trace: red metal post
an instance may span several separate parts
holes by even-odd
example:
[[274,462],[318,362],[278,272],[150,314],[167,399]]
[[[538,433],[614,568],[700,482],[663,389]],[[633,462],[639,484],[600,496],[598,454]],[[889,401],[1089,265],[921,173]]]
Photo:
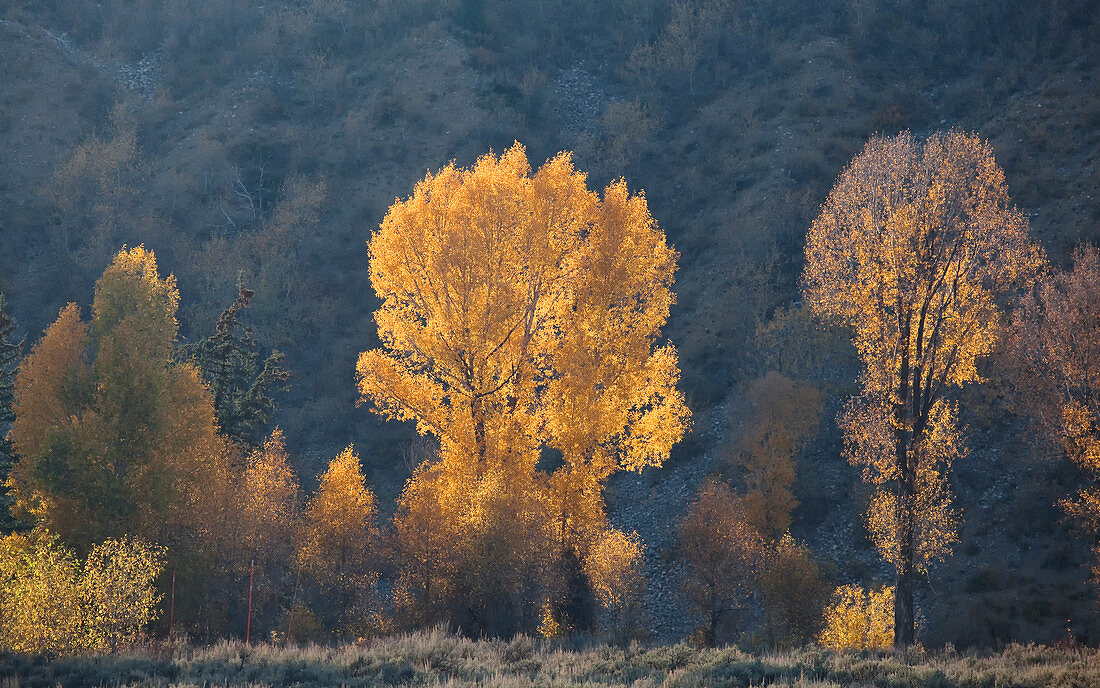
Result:
[[169,636],[169,640],[171,643],[173,639],[174,619],[174,605],[175,583],[176,573],[173,569],[171,587],[170,608]]
[[246,625],[246,645],[250,644],[250,626],[252,606],[252,599],[254,575],[254,560],[253,558],[250,568],[250,583],[249,590],[248,615]]

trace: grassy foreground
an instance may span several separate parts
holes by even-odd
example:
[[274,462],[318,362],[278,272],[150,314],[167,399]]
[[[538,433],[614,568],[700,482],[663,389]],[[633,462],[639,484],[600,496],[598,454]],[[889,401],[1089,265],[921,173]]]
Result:
[[107,686],[502,686],[795,686],[821,688],[835,686],[872,686],[883,688],[916,686],[997,688],[1053,686],[1079,688],[1100,686],[1100,651],[1090,648],[1060,648],[1015,645],[993,654],[912,653],[907,657],[886,653],[838,653],[816,649],[758,655],[731,648],[700,650],[684,645],[659,647],[592,645],[572,648],[565,644],[520,638],[510,641],[472,641],[436,630],[336,647],[312,645],[282,647],[224,642],[206,648],[181,644],[151,646],[113,656],[72,658],[52,661],[0,654],[0,688]]

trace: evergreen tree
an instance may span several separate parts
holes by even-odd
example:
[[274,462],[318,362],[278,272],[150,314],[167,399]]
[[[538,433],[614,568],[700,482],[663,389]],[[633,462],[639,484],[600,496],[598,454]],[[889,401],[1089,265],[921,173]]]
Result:
[[252,448],[259,447],[263,442],[277,404],[271,393],[285,390],[289,372],[281,365],[285,355],[275,349],[260,365],[260,354],[253,330],[240,322],[239,315],[243,309],[250,307],[254,292],[240,285],[237,298],[219,317],[213,334],[195,344],[185,347],[186,352],[199,368],[213,395],[218,424],[223,434]]
[[14,337],[15,324],[6,311],[4,295],[0,292],[0,532],[9,532],[15,528],[17,523],[10,514],[8,492],[6,482],[15,459],[14,453],[7,434],[13,420],[14,382],[19,361],[21,357],[23,340],[16,341]]

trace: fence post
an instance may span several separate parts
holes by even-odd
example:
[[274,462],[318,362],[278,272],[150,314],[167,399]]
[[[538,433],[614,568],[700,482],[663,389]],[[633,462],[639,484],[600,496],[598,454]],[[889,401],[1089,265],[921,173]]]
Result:
[[171,585],[170,608],[169,635],[169,641],[172,642],[174,637],[173,630],[174,632],[174,604],[175,586],[176,572],[173,568],[172,575]]
[[249,589],[248,612],[246,627],[246,645],[250,644],[250,628],[252,604],[254,573],[254,559],[252,559],[250,567],[250,582]]

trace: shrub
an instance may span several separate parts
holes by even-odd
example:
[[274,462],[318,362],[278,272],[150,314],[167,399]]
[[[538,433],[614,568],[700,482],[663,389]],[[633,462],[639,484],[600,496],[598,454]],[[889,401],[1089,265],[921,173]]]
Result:
[[60,654],[81,649],[84,639],[81,633],[83,622],[77,584],[79,565],[73,554],[61,544],[57,537],[39,530],[29,536],[14,533],[0,540],[0,649],[17,653]]
[[710,480],[701,487],[698,497],[680,526],[679,543],[686,570],[685,588],[696,614],[702,622],[700,636],[704,645],[714,645],[721,641],[724,629],[732,618],[743,610],[755,587],[755,577],[765,552],[764,540],[757,529],[749,523],[742,498],[718,481]]
[[854,585],[844,585],[835,591],[831,605],[826,609],[824,629],[818,636],[818,642],[831,649],[870,649],[891,647],[894,641],[892,610],[894,593],[894,586],[885,586],[877,590],[866,590]]
[[114,650],[121,644],[135,641],[144,626],[154,619],[160,596],[154,592],[153,582],[163,567],[163,550],[134,538],[110,540],[94,546],[83,566],[74,554],[54,535],[44,530],[37,530],[28,535],[12,534],[0,541],[0,649],[20,653],[58,655],[75,653],[85,649]]
[[828,601],[828,590],[824,575],[808,548],[797,543],[789,534],[785,534],[768,554],[765,566],[758,579],[767,622],[766,635],[770,641],[782,646],[800,646],[812,640],[821,628],[824,607]]

